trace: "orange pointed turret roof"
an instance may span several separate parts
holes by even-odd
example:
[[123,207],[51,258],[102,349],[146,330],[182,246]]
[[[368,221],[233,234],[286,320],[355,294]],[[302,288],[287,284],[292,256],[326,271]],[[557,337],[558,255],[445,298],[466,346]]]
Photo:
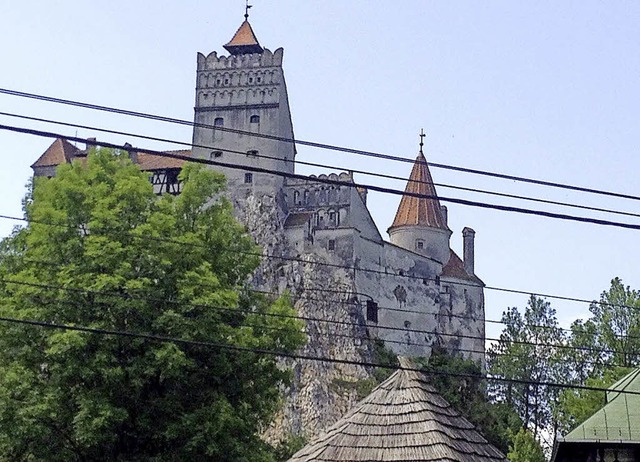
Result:
[[421,150],[416,159],[407,184],[393,223],[389,229],[405,226],[416,226],[438,228],[448,230],[447,224],[443,215],[426,159]]
[[262,53],[263,49],[260,45],[254,33],[252,28],[245,15],[245,19],[244,21],[236,32],[234,36],[224,47],[227,51],[233,55],[257,53]]
[[76,155],[80,152],[80,150],[63,138],[57,138],[49,147],[38,159],[31,167],[35,167],[56,166],[65,163],[71,162]]

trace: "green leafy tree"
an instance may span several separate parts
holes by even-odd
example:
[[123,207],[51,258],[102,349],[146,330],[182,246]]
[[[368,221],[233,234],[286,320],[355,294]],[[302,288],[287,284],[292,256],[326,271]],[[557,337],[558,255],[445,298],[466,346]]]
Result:
[[513,408],[521,418],[524,428],[532,432],[535,438],[543,431],[554,431],[555,424],[552,405],[559,393],[558,389],[543,384],[559,381],[566,372],[562,357],[562,349],[557,347],[564,342],[563,330],[559,328],[554,310],[548,302],[532,295],[522,315],[516,307],[504,311],[502,318],[505,327],[497,343],[491,346],[488,352],[488,372],[494,377],[508,380],[490,382],[490,395],[495,402],[505,403]]
[[594,329],[593,346],[602,350],[603,363],[623,367],[634,367],[640,364],[640,292],[633,290],[628,286],[624,286],[620,278],[613,278],[609,290],[603,292],[598,302],[593,302],[590,306],[592,317],[589,322],[593,323]]
[[446,350],[435,347],[428,361],[421,360],[420,363],[427,373],[434,371],[438,372],[431,375],[431,382],[438,392],[456,409],[475,425],[480,433],[491,443],[506,454],[509,447],[512,434],[522,427],[522,422],[515,411],[507,403],[492,403],[487,399],[486,382],[482,377],[482,372],[479,366],[473,361],[450,355]]
[[520,429],[513,437],[513,441],[507,456],[510,462],[545,462],[546,458],[543,449],[531,432],[525,429]]
[[30,224],[3,241],[0,251],[0,316],[163,336],[247,348],[238,350],[182,343],[152,342],[141,338],[94,334],[9,323],[0,323],[0,460],[22,461],[119,460],[222,460],[273,461],[272,450],[256,436],[278,407],[280,386],[288,381],[289,374],[277,366],[275,358],[253,353],[252,349],[292,351],[304,342],[301,323],[286,316],[294,314],[287,299],[269,300],[245,289],[249,276],[259,263],[252,240],[232,217],[229,203],[222,196],[224,177],[194,166],[186,166],[182,171],[183,191],[179,197],[155,197],[147,177],[123,154],[102,150],[89,155],[86,162],[60,166],[56,178],[38,180],[24,205]]

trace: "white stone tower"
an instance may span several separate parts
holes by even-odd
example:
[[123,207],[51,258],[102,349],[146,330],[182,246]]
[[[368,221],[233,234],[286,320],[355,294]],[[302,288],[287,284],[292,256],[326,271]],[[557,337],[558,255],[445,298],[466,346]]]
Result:
[[423,150],[422,133],[421,135],[420,150],[415,162],[393,223],[388,230],[391,243],[436,260],[446,265],[450,257],[450,247],[449,242],[452,231],[448,228],[446,208],[440,205]]
[[[293,131],[286,87],[282,68],[283,48],[272,52],[260,46],[245,13],[245,20],[229,43],[224,46],[230,56],[218,56],[215,51],[208,55],[198,54],[195,112],[195,125],[193,135],[193,156],[228,164],[256,167],[283,172],[294,172],[295,145],[290,141],[283,141],[279,139],[293,140]],[[252,194],[276,196],[284,182],[284,177],[224,167],[216,168],[227,176],[229,194],[237,200]],[[272,138],[251,136],[250,133],[266,135]]]

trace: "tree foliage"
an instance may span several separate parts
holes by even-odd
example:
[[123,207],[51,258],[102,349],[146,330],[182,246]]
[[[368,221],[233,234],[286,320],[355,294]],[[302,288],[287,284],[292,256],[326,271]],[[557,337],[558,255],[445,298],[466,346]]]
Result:
[[431,373],[431,382],[439,393],[456,409],[475,425],[480,433],[491,443],[506,454],[509,447],[510,435],[523,426],[521,420],[511,407],[504,403],[492,403],[488,400],[486,390],[486,382],[482,377],[482,372],[476,363],[458,356],[452,356],[443,349],[435,347],[428,361],[420,361],[426,372],[437,371],[436,375]]
[[[242,347],[292,351],[304,342],[300,324],[290,318],[268,314],[294,314],[287,299],[269,300],[243,288],[259,261],[252,240],[232,217],[230,206],[221,196],[224,177],[194,166],[186,166],[182,171],[183,191],[180,196],[155,197],[147,177],[122,154],[101,150],[90,154],[85,162],[61,166],[55,178],[37,180],[24,208],[30,224],[3,241],[0,251],[0,316],[156,335]],[[287,382],[289,374],[278,368],[274,358],[243,351],[176,343],[151,342],[140,338],[93,334],[8,323],[0,324],[0,460],[24,461],[115,460],[272,460],[271,450],[255,435],[277,409],[280,385]]]
[[508,452],[507,457],[511,462],[545,462],[546,458],[543,449],[530,431],[522,428],[512,438],[513,441]]
[[502,322],[506,325],[497,343],[492,345],[488,352],[488,371],[493,376],[508,381],[491,381],[490,391],[492,398],[497,402],[506,403],[514,409],[522,420],[525,429],[529,429],[536,438],[543,430],[553,431],[554,424],[552,403],[557,399],[558,389],[542,384],[559,381],[565,372],[562,357],[562,350],[556,347],[564,342],[563,330],[559,328],[554,310],[548,302],[532,295],[522,315],[517,308],[510,308],[502,315]]

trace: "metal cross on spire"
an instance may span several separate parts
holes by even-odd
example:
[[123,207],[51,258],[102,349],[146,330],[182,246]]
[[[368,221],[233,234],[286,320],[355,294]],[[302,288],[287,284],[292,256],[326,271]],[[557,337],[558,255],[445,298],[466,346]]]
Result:
[[423,153],[424,137],[426,137],[426,135],[423,130],[422,128],[419,137],[420,135],[420,154],[424,154]]
[[254,5],[250,5],[249,2],[249,0],[246,0],[245,13],[244,18],[245,16],[245,20],[247,20],[249,16],[249,9]]

